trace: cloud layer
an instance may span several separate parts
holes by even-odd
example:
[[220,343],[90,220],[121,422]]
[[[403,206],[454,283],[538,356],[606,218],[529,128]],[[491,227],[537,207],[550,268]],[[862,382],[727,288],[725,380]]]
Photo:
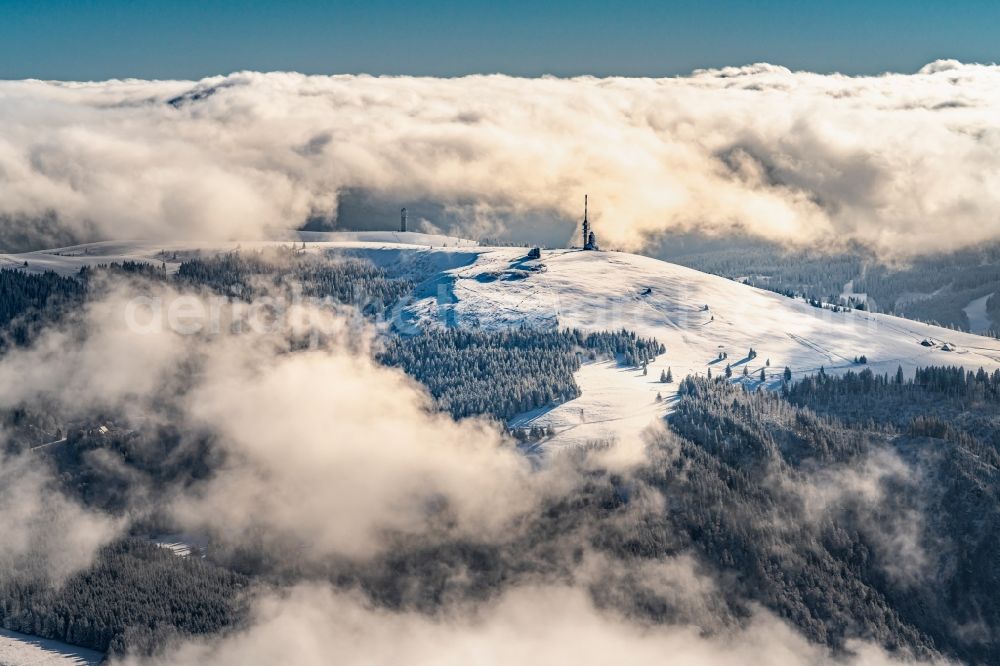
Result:
[[[32,348],[10,351],[0,363],[0,407],[9,408],[46,400],[63,414],[84,415],[107,410],[138,424],[171,423],[186,433],[210,433],[226,463],[210,480],[172,499],[169,513],[186,529],[209,531],[222,544],[242,544],[263,538],[270,544],[295,547],[306,561],[327,556],[361,557],[373,555],[386,545],[385,534],[419,534],[441,530],[458,535],[499,536],[512,519],[533,508],[541,487],[559,488],[530,471],[530,463],[491,426],[474,418],[459,422],[434,411],[425,390],[398,370],[376,365],[368,350],[372,333],[332,310],[306,304],[292,306],[266,329],[211,332],[207,316],[215,307],[228,322],[239,308],[233,304],[156,285],[139,288],[117,285],[89,304],[62,329],[49,329]],[[204,331],[195,334],[190,316],[180,323],[164,316],[157,326],[143,325],[153,312],[170,312],[178,302],[202,305]],[[308,332],[322,333],[327,347],[291,353],[289,339]],[[11,517],[12,524],[38,512],[30,506]],[[0,527],[7,507],[6,495],[0,494]],[[95,546],[112,534],[95,535]],[[6,482],[5,466],[0,465],[0,482]]]
[[598,611],[582,589],[559,586],[515,589],[478,615],[436,618],[410,613],[394,613],[372,608],[353,596],[337,594],[324,586],[299,586],[286,594],[267,597],[258,604],[253,626],[217,642],[194,641],[175,647],[165,659],[145,662],[154,666],[214,663],[219,665],[294,664],[308,666],[335,663],[347,665],[391,664],[499,666],[526,663],[566,666],[595,666],[623,660],[636,665],[672,663],[688,666],[818,665],[829,666],[885,666],[906,663],[869,644],[853,642],[850,655],[835,656],[808,642],[775,617],[760,611],[743,629],[726,636],[707,636],[696,626],[643,626],[613,614]]
[[435,201],[461,222],[452,231],[472,236],[502,233],[508,221],[527,216],[555,222],[578,216],[583,193],[590,192],[597,228],[606,244],[638,249],[648,233],[693,228],[716,230],[738,225],[771,239],[802,244],[854,239],[896,254],[951,248],[1000,237],[1000,126],[1000,67],[938,61],[913,74],[854,77],[796,72],[768,65],[700,71],[686,77],[662,79],[521,79],[496,75],[453,79],[242,73],[195,82],[123,81],[84,83],[20,81],[0,82],[0,238],[23,238],[35,231],[53,239],[52,215],[77,234],[113,237],[247,237],[300,224],[312,216],[335,217],[339,193],[360,188],[392,201]]

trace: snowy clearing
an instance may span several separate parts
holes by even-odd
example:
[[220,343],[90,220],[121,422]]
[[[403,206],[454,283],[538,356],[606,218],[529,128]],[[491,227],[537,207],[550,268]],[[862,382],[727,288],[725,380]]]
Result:
[[993,295],[992,291],[991,293],[979,298],[973,300],[963,309],[968,319],[971,333],[981,334],[988,332],[993,326],[992,322],[987,312],[986,306],[987,302]]
[[209,542],[207,537],[196,535],[181,533],[171,533],[171,534],[149,535],[148,539],[157,546],[169,550],[174,554],[181,557],[187,557],[193,555],[204,557],[204,554],[207,550]]
[[98,652],[54,641],[0,629],[0,666],[95,666],[103,661],[104,655]]
[[[677,385],[662,384],[658,380],[662,363],[650,364],[648,376],[643,377],[641,369],[622,367],[611,361],[585,363],[575,377],[582,393],[579,398],[553,407],[536,410],[512,419],[510,423],[512,427],[550,427],[557,433],[552,441],[545,444],[559,446],[609,441],[640,434],[652,421],[667,414],[668,396],[675,394]],[[661,393],[661,401],[655,398]]]
[[862,303],[866,303],[868,299],[866,293],[859,293],[855,292],[853,286],[855,281],[852,279],[843,286],[840,297],[846,301],[853,299],[857,302]]

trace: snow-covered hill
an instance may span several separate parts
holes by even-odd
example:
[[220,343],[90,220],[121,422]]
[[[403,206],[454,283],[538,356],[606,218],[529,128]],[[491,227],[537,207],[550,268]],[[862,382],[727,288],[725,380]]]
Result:
[[[459,326],[490,328],[526,325],[556,325],[594,330],[626,328],[644,336],[653,336],[665,344],[668,351],[649,367],[648,373],[601,364],[586,367],[577,375],[584,396],[567,404],[519,419],[518,424],[552,426],[560,433],[557,442],[571,443],[632,435],[668,409],[676,386],[659,383],[661,372],[669,367],[677,380],[688,374],[722,374],[730,363],[734,379],[757,387],[763,369],[766,386],[779,386],[786,365],[796,377],[823,369],[831,373],[861,368],[853,359],[864,355],[873,371],[894,373],[900,365],[909,376],[921,365],[956,365],[993,370],[1000,367],[1000,341],[890,316],[857,311],[835,312],[726,279],[646,257],[622,253],[561,250],[543,252],[541,261],[523,261],[524,251],[513,248],[482,248],[475,263],[448,271],[446,278],[437,280],[438,293],[410,306],[417,317]],[[751,346],[758,354],[749,358]]]
[[[165,262],[171,271],[189,250],[220,251],[305,241],[309,251],[344,250],[405,271],[420,282],[414,298],[398,316],[396,325],[402,328],[432,325],[492,329],[515,326],[555,326],[599,330],[625,328],[664,342],[668,351],[643,373],[604,362],[586,365],[576,377],[584,394],[576,400],[514,419],[516,424],[551,426],[558,432],[554,445],[633,436],[669,409],[678,381],[687,374],[722,374],[730,363],[734,380],[758,386],[777,386],[786,365],[796,377],[817,371],[840,372],[859,367],[853,359],[864,355],[875,372],[894,372],[899,365],[908,374],[921,365],[955,365],[992,370],[1000,367],[1000,341],[894,317],[863,312],[834,312],[722,278],[646,257],[616,252],[544,251],[540,260],[526,260],[524,248],[491,248],[454,238],[410,233],[377,232],[300,234],[274,242],[195,243],[104,242],[18,255],[0,255],[0,264],[73,274],[82,265],[134,259]],[[660,384],[660,374],[669,367],[676,383]]]

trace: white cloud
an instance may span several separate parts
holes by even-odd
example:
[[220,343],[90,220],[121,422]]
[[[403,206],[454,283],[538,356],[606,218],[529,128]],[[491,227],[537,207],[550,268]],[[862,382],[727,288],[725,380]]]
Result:
[[741,629],[722,635],[705,635],[696,626],[644,626],[596,609],[583,590],[561,586],[513,589],[494,605],[476,613],[435,617],[373,609],[355,597],[338,594],[325,587],[298,586],[286,594],[270,596],[258,604],[251,628],[214,642],[193,641],[170,649],[164,657],[142,663],[183,665],[211,663],[221,665],[292,664],[306,666],[335,663],[347,666],[380,664],[505,666],[512,664],[544,664],[552,666],[593,666],[622,662],[639,665],[668,663],[689,666],[799,666],[831,665],[877,666],[901,663],[871,644],[851,643],[852,654],[836,657],[808,642],[776,618],[761,610]]
[[59,492],[55,487],[42,459],[26,453],[19,456],[0,456],[0,549],[0,584],[20,576],[37,577],[56,583],[90,564],[98,548],[117,535],[124,522],[84,508]]
[[[168,327],[133,330],[126,314],[136,298],[158,298],[166,310],[179,294],[166,286],[105,286],[103,297],[86,306],[65,332],[48,330],[34,347],[9,351],[0,361],[0,408],[39,399],[83,413],[99,407],[154,421],[170,421],[186,432],[213,432],[224,458],[213,478],[171,499],[171,510],[184,528],[211,532],[214,546],[233,544],[293,545],[290,567],[384,554],[387,532],[506,541],[528,515],[545,506],[545,496],[568,497],[576,478],[564,464],[536,471],[492,429],[475,420],[455,422],[430,410],[428,395],[399,371],[375,365],[366,352],[370,337],[333,311],[295,310],[269,333],[181,335]],[[170,646],[159,663],[184,664],[342,664],[602,664],[628,654],[629,663],[662,663],[665,654],[683,664],[889,664],[893,661],[877,647],[858,643],[852,660],[832,655],[762,610],[741,627],[717,626],[725,612],[720,586],[690,555],[634,564],[600,558],[580,539],[584,557],[578,570],[534,587],[510,587],[494,602],[443,604],[438,615],[389,611],[323,585],[304,584],[260,597],[250,625],[225,635]],[[46,500],[44,476],[24,465],[0,469],[0,530],[12,537],[0,547],[0,566],[26,559],[48,562],[49,570],[61,576],[86,565],[96,548],[114,536],[118,523],[86,511],[55,494]],[[668,602],[684,624],[652,626],[596,608],[587,590],[601,583],[633,581]],[[330,342],[327,348],[289,353],[288,335],[320,330]],[[635,464],[638,452],[630,449],[598,456],[620,470]],[[636,510],[664,511],[657,495],[633,501]],[[610,607],[627,606],[621,589],[611,585],[605,595]],[[854,490],[875,493],[870,481],[858,477]]]
[[[181,299],[199,304],[206,315],[216,309],[224,320],[240,310],[239,305],[202,303],[196,296],[153,285],[142,288],[111,287],[62,330],[48,330],[31,349],[9,351],[0,362],[0,408],[36,403],[43,398],[64,413],[82,416],[104,409],[139,423],[170,423],[189,433],[211,433],[226,462],[211,480],[173,499],[173,513],[187,529],[208,530],[220,543],[241,544],[260,537],[301,548],[303,557],[368,556],[385,546],[385,532],[416,533],[445,529],[451,534],[501,538],[510,521],[533,508],[541,493],[563,488],[530,471],[530,463],[493,427],[475,418],[457,422],[433,409],[426,391],[399,370],[377,365],[367,350],[372,336],[332,310],[296,305],[269,331],[233,333],[223,326],[216,335],[206,326],[199,334],[185,335],[166,324],[136,331],[128,314],[136,303],[156,303],[166,313]],[[289,353],[289,335],[320,330],[331,343],[319,349]]]
[[699,71],[687,77],[664,79],[520,79],[503,76],[475,76],[453,79],[241,73],[196,82],[112,81],[86,84],[31,81],[0,82],[0,214],[35,217],[53,209],[70,226],[93,224],[100,234],[117,237],[247,237],[271,228],[298,225],[313,212],[331,213],[343,188],[364,188],[401,201],[427,199],[467,214],[470,232],[499,217],[530,215],[577,217],[583,193],[591,193],[597,229],[608,245],[637,247],[646,233],[697,226],[715,230],[738,224],[772,239],[802,243],[854,238],[894,253],[951,248],[1000,236],[1000,131],[995,120],[1000,109],[1000,67],[939,61],[914,74],[853,77],[796,72],[768,64]]
[[[920,504],[901,502],[894,487],[928,485],[921,479],[919,469],[909,465],[893,449],[873,448],[871,452],[848,464],[826,464],[794,477],[775,476],[770,481],[798,497],[806,524],[818,525],[845,512],[850,512],[876,550],[883,569],[897,584],[926,584],[933,574],[935,558],[924,548],[929,535],[925,533],[925,512],[931,509]],[[783,525],[783,519],[774,516],[775,525]],[[941,552],[945,552],[946,544],[936,544]]]

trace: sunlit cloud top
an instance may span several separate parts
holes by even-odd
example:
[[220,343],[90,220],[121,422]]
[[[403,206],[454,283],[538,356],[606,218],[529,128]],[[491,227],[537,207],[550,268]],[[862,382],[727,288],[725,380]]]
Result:
[[244,72],[195,82],[126,80],[91,83],[12,81],[0,83],[0,235],[52,235],[52,219],[81,236],[167,238],[244,238],[300,225],[311,217],[336,218],[338,196],[349,189],[364,189],[388,200],[431,200],[451,211],[449,232],[471,236],[501,233],[511,221],[528,215],[555,223],[579,216],[583,193],[591,194],[592,213],[605,245],[638,250],[650,234],[671,230],[722,231],[737,227],[782,243],[815,245],[856,240],[891,255],[951,249],[1000,237],[1000,67],[937,60],[914,74],[855,77],[797,72],[766,64],[697,71],[688,77],[656,79],[608,78],[526,79],[497,75],[450,79]]

